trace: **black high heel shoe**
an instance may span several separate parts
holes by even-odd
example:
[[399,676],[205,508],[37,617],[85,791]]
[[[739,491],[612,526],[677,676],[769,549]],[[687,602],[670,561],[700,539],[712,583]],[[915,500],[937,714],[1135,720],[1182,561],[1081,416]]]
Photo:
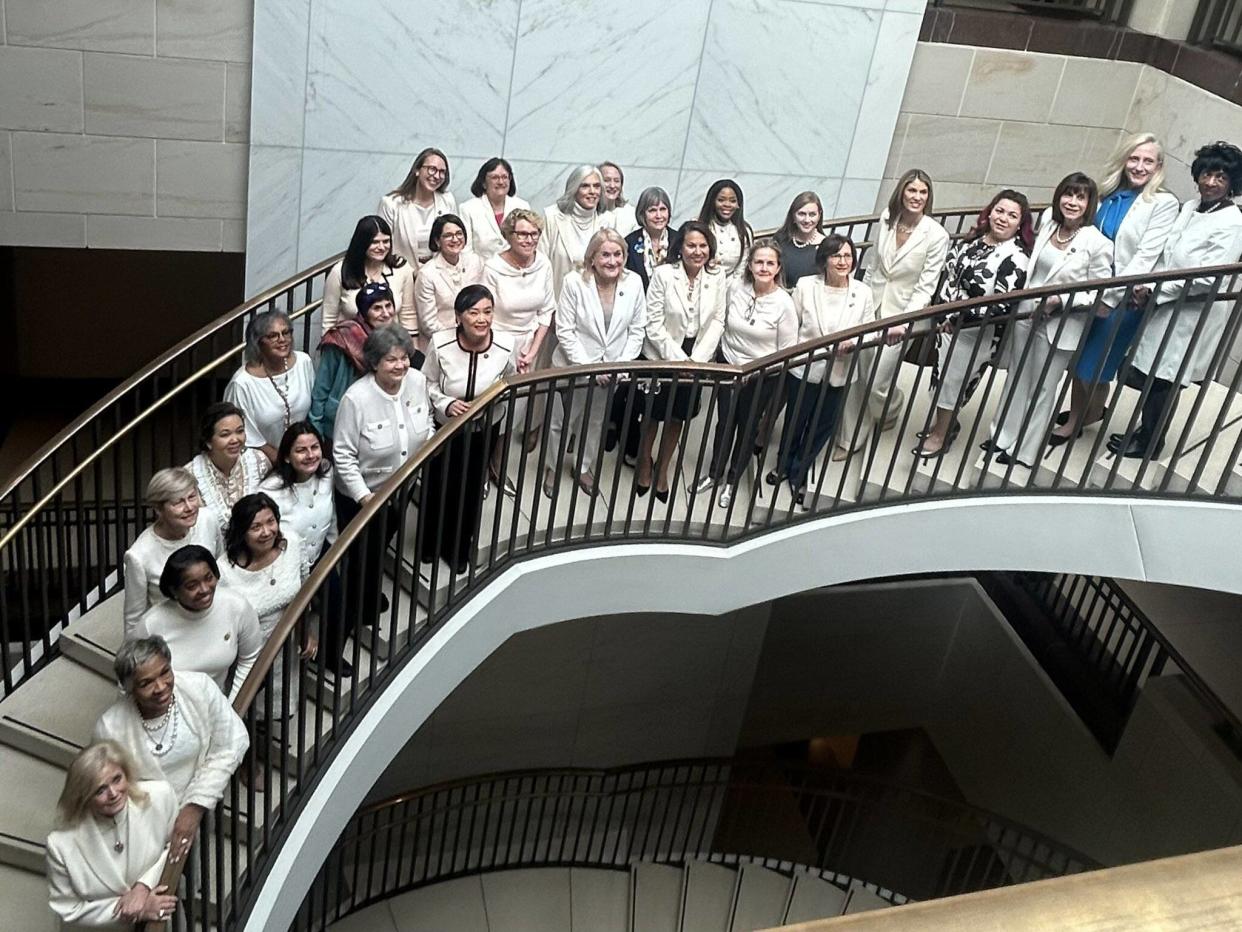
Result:
[[921,442],[912,452],[921,459],[923,465],[926,465],[929,461],[939,459],[945,455],[950,449],[960,433],[961,424],[956,422],[946,435],[945,439],[940,448],[935,451],[928,453],[924,452]]
[[1067,443],[1072,439],[1077,439],[1081,437],[1084,430],[1080,427],[1078,431],[1072,435],[1061,435],[1054,433],[1049,434],[1048,445],[1049,449],[1044,458],[1051,454],[1052,450]]

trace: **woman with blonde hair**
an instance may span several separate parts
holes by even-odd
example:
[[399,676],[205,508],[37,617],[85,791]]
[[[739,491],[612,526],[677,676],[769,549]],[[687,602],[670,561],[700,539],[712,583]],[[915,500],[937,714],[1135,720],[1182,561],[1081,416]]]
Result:
[[605,160],[598,165],[603,184],[603,188],[599,210],[611,214],[610,221],[606,224],[615,229],[623,236],[627,236],[641,225],[641,214],[626,198],[623,191],[624,181],[624,172],[617,163]]
[[612,225],[611,214],[599,212],[603,186],[601,171],[593,165],[583,164],[573,170],[567,178],[562,196],[544,211],[544,232],[539,241],[539,248],[552,264],[554,292],[558,299],[565,279],[570,273],[583,269],[586,248],[592,237],[601,229]]
[[[583,270],[567,276],[556,311],[557,346],[553,358],[554,365],[567,367],[603,362],[625,362],[637,359],[643,343],[646,319],[645,291],[637,274],[625,268],[627,249],[623,236],[607,227],[594,234],[585,249]],[[595,385],[576,388],[566,398],[551,396],[549,403],[553,406],[548,443],[549,459],[543,485],[545,494],[552,498],[556,479],[556,465],[563,455],[567,463],[576,455],[561,452],[561,438],[565,417],[563,403],[570,404],[571,431],[579,438],[576,458],[580,458],[580,469],[574,469],[578,484],[589,495],[596,494],[594,467],[608,404],[608,386],[613,376],[602,374],[595,377]]]
[[391,226],[393,251],[415,265],[416,269],[431,258],[429,238],[432,225],[437,217],[447,213],[457,213],[457,204],[454,196],[449,190],[450,176],[447,158],[441,150],[429,146],[418,153],[406,177],[398,187],[382,197],[375,212]]
[[[1149,273],[1160,259],[1179,214],[1178,198],[1164,189],[1164,155],[1162,143],[1152,133],[1138,133],[1124,139],[1105,167],[1095,225],[1114,245],[1112,272],[1117,277]],[[1135,336],[1143,313],[1132,292],[1127,298],[1125,287],[1104,292],[1078,361],[1072,382],[1070,410],[1060,413],[1049,443],[1060,445],[1103,417],[1109,384],[1116,378],[1120,364]]]
[[58,827],[47,838],[46,854],[50,909],[61,919],[62,928],[125,929],[140,921],[163,921],[176,910],[177,898],[158,882],[169,854],[168,839],[177,814],[177,800],[172,788],[165,782],[136,782],[136,767],[127,753],[113,741],[101,741],[80,750],[70,765],[58,803]]

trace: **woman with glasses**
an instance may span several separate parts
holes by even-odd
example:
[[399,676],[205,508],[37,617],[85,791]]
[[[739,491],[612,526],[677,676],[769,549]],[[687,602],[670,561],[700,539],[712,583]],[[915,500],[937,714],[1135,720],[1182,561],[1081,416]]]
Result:
[[519,208],[529,209],[528,201],[517,196],[517,187],[512,165],[503,157],[494,157],[484,162],[471,186],[473,197],[462,204],[460,214],[465,226],[468,250],[484,261],[506,249],[508,244],[500,229],[504,219],[512,210]]
[[409,172],[399,187],[382,197],[376,211],[390,226],[393,232],[393,251],[418,267],[431,258],[429,243],[431,227],[437,217],[457,210],[456,200],[448,190],[450,181],[447,157],[438,149],[428,146],[417,155]]
[[538,248],[543,230],[543,221],[536,212],[518,207],[507,215],[501,228],[509,247],[485,263],[483,282],[495,299],[494,325],[496,330],[513,336],[517,372],[528,372],[534,367],[556,309],[551,262]]
[[391,228],[382,217],[371,215],[359,219],[344,258],[330,269],[325,280],[322,307],[322,329],[325,334],[341,321],[354,318],[358,294],[362,288],[371,284],[385,284],[391,292],[400,323],[407,328],[416,327],[414,266],[393,251]]
[[225,387],[224,400],[237,406],[245,414],[246,446],[259,449],[273,462],[283,433],[291,423],[304,419],[310,410],[315,376],[313,364],[308,354],[293,350],[293,332],[289,315],[274,310],[260,313],[253,318],[246,329],[245,361]]
[[465,222],[455,214],[449,213],[439,216],[432,226],[428,242],[432,257],[420,270],[415,289],[415,305],[418,317],[421,347],[426,348],[438,333],[456,330],[454,303],[459,292],[466,286],[480,283],[483,278],[484,259],[467,250],[468,243]]
[[[779,246],[772,238],[762,238],[751,246],[743,277],[731,285],[727,302],[725,326],[720,346],[721,361],[736,366],[742,366],[791,346],[797,342],[799,324],[793,300],[783,287]],[[764,413],[779,387],[776,380],[754,373],[739,379],[736,384],[722,383],[717,392],[716,421],[708,475],[699,480],[694,489],[696,495],[722,483],[718,501],[720,508],[728,508],[755,441]]]

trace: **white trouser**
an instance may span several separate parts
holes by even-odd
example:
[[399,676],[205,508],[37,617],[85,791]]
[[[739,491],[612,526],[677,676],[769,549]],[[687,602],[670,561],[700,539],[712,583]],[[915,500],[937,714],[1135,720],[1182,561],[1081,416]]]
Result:
[[867,441],[876,422],[882,418],[887,421],[899,416],[905,404],[904,391],[894,384],[904,351],[902,343],[862,351],[851,384],[841,411],[836,443],[843,448],[860,447]]
[[548,449],[546,467],[555,469],[561,448],[561,439],[566,419],[565,406],[570,408],[569,418],[571,435],[577,438],[574,453],[565,452],[564,467],[572,472],[576,469],[577,457],[581,453],[581,472],[589,472],[593,474],[609,403],[609,386],[597,384],[589,388],[585,386],[554,393],[549,400],[551,407]]
[[951,333],[944,336],[944,353],[948,355],[950,344],[953,352],[941,364],[939,395],[936,404],[939,409],[954,409],[961,403],[965,388],[975,374],[979,372],[989,360],[995,326],[965,328],[957,333],[955,341]]
[[1052,421],[1060,384],[1073,354],[1073,349],[1058,349],[1053,346],[1042,326],[1036,331],[1028,320],[1013,324],[1009,374],[1005,391],[992,424],[992,434],[995,444],[1023,464],[1033,468],[1038,465]]

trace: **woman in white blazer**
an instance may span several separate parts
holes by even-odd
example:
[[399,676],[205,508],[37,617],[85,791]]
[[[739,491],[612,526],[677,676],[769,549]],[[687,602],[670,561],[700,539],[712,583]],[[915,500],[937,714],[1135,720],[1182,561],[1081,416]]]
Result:
[[[614,230],[607,228],[597,231],[586,247],[583,272],[567,276],[557,308],[555,324],[558,340],[552,364],[563,367],[603,362],[625,362],[637,359],[643,343],[646,315],[645,296],[639,276],[625,268],[627,250],[625,240]],[[543,492],[551,498],[555,489],[557,457],[564,456],[566,463],[573,462],[574,454],[562,453],[561,440],[565,418],[564,404],[570,405],[571,430],[578,439],[579,469],[575,469],[577,483],[590,496],[596,493],[594,470],[609,401],[610,374],[595,376],[596,384],[553,395],[548,402],[552,407],[549,436],[549,463],[543,481]]]
[[554,295],[559,299],[564,281],[570,273],[584,269],[586,247],[596,232],[611,225],[612,214],[598,211],[602,189],[602,177],[598,168],[592,165],[581,165],[570,174],[566,181],[563,195],[544,211],[543,233],[538,242],[539,250],[548,257],[552,267]]
[[418,318],[420,335],[416,345],[425,350],[435,335],[456,328],[454,305],[458,293],[466,286],[480,283],[484,275],[484,260],[466,249],[468,240],[464,221],[454,213],[439,216],[432,225],[428,243],[433,257],[422,266],[415,287],[415,306]]
[[[646,294],[647,312],[644,353],[651,360],[712,362],[724,331],[728,277],[714,263],[716,240],[708,225],[696,220],[685,223],[680,232],[680,259],[655,267]],[[675,390],[668,384],[659,385],[649,411],[644,413],[637,464],[636,483],[640,496],[652,483],[653,470],[656,498],[665,503],[670,493],[669,472],[684,423],[699,414],[700,392],[685,373]],[[654,465],[652,461],[656,435],[662,422],[664,427]]]
[[415,309],[415,266],[393,250],[392,228],[382,216],[368,215],[359,220],[343,258],[330,269],[325,279],[321,315],[322,331],[325,335],[335,324],[357,317],[357,298],[362,288],[369,283],[384,283],[390,288],[400,324],[415,333],[419,327]]
[[[1160,456],[1177,390],[1214,376],[1212,364],[1236,303],[1229,300],[1207,303],[1216,281],[1212,276],[1197,279],[1162,283],[1154,289],[1156,305],[1138,339],[1132,367],[1142,376],[1148,395],[1143,404],[1141,421],[1127,444],[1123,434],[1111,435],[1107,448],[1126,457]],[[1183,205],[1156,270],[1161,271],[1236,263],[1242,253],[1242,211],[1233,199],[1242,193],[1242,151],[1229,143],[1218,142],[1200,148],[1190,168],[1200,195]],[[1153,288],[1135,289],[1143,305],[1151,298]]]
[[[1124,140],[1105,168],[1095,226],[1114,243],[1113,275],[1120,277],[1142,274],[1154,269],[1180,211],[1176,196],[1164,189],[1164,157],[1162,143],[1151,133],[1139,133]],[[1053,431],[1053,445],[1063,443],[1103,417],[1109,384],[1116,378],[1122,359],[1132,343],[1142,316],[1132,294],[1128,299],[1125,288],[1106,291],[1076,366],[1069,410],[1058,415],[1058,425]]]
[[397,188],[381,198],[376,213],[388,222],[392,230],[394,251],[417,268],[432,257],[427,244],[431,226],[437,216],[458,211],[454,195],[449,192],[450,175],[447,157],[439,149],[428,147],[418,153],[407,176]]
[[178,899],[158,883],[169,855],[167,843],[178,810],[175,795],[169,784],[156,781],[138,782],[135,765],[122,748],[113,742],[99,742],[80,751],[70,765],[58,803],[58,828],[49,834],[46,846],[49,904],[65,929],[128,930],[138,921],[163,921],[174,913]]
[[114,662],[114,674],[124,696],[103,712],[93,728],[92,741],[113,741],[125,750],[136,766],[136,779],[167,782],[173,789],[179,809],[170,837],[170,849],[180,857],[191,845],[205,813],[216,808],[250,744],[243,722],[213,680],[205,674],[189,671],[173,672],[171,649],[162,637],[154,636],[123,644]]
[[[1098,293],[1080,290],[1067,302],[1059,295],[1022,301],[1018,312],[1029,315],[1013,324],[1006,337],[1009,371],[1004,393],[992,425],[992,438],[984,444],[1002,466],[1014,461],[1030,469],[1038,465],[1046,441],[1061,380],[1088,327],[1087,309],[1097,304]],[[1092,225],[1099,192],[1093,179],[1077,171],[1064,178],[1055,189],[1052,206],[1045,214],[1028,263],[1027,289],[1053,285],[1079,285],[1111,275],[1113,243]]]
[[[846,341],[836,348],[837,358],[830,362],[825,358],[791,369],[785,376],[785,414],[782,444],[776,468],[764,477],[767,484],[775,486],[782,480],[787,480],[796,503],[803,504],[809,469],[832,436],[848,381],[857,376],[857,368],[847,354],[854,341]],[[800,278],[792,297],[799,322],[798,343],[813,341],[869,322],[874,319],[871,303],[871,288],[853,278],[856,255],[854,243],[846,236],[834,233],[824,238],[816,249],[815,262],[816,274]]]
[[472,198],[461,204],[460,215],[466,227],[467,249],[485,261],[507,249],[509,244],[501,230],[501,225],[510,211],[518,208],[529,209],[529,203],[517,195],[516,180],[510,163],[502,157],[494,157],[484,162],[471,186]]
[[[872,310],[877,321],[927,308],[936,292],[951,240],[942,225],[932,218],[933,188],[930,177],[920,169],[910,169],[900,178],[878,223],[872,261],[863,281],[872,289]],[[851,384],[843,410],[834,459],[844,459],[851,447],[866,441],[876,420],[884,419],[884,430],[893,424],[904,403],[904,395],[894,384],[903,351],[898,344],[909,329],[909,325],[888,330],[885,338],[889,345],[860,357],[860,377]]]

